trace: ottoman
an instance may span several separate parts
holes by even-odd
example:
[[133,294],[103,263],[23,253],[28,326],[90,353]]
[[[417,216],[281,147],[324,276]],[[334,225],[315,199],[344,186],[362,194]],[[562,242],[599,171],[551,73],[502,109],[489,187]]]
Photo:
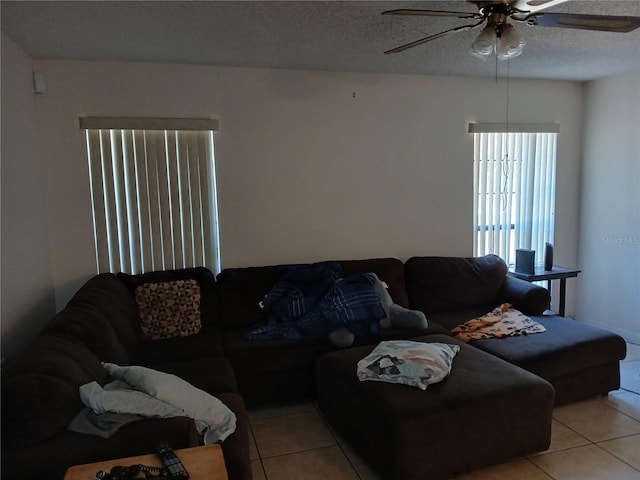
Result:
[[362,457],[388,480],[430,480],[445,479],[475,469],[547,449],[550,442],[554,389],[548,382],[520,368],[445,335],[430,335],[412,339],[424,342],[439,342],[460,345],[460,350],[454,359],[451,373],[446,379],[423,390],[403,385],[359,380],[356,375],[356,363],[373,350],[373,346],[353,348],[331,352],[321,356],[316,363],[318,404],[325,417]]
[[616,334],[581,322],[558,316],[535,316],[531,318],[545,326],[546,332],[531,335],[511,337],[503,339],[486,339],[473,341],[469,345],[489,353],[531,372],[549,381],[555,389],[555,405],[558,406],[587,399],[594,396],[603,395],[620,387],[619,361],[626,357],[626,344],[623,338]]

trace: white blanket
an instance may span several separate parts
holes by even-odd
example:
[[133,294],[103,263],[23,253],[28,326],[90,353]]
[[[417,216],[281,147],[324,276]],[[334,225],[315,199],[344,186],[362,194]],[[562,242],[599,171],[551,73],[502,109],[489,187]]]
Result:
[[115,381],[102,388],[96,381],[80,386],[80,396],[84,404],[96,414],[108,413],[112,414],[139,415],[149,418],[164,418],[182,416],[193,418],[198,431],[203,435],[205,445],[224,441],[236,429],[236,415],[217,398],[197,388],[176,376],[137,366],[123,367],[105,362],[104,366]]

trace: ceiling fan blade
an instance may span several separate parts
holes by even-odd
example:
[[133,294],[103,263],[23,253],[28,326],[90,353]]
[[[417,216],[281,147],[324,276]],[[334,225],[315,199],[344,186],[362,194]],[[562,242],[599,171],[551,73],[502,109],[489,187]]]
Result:
[[533,16],[527,20],[529,24],[537,26],[579,29],[624,33],[630,32],[640,27],[640,17],[628,16],[616,16],[577,14],[549,13],[542,13]]
[[445,11],[434,10],[412,9],[396,9],[382,12],[382,15],[396,15],[419,16],[448,16],[460,18],[482,18],[481,14],[477,12],[467,12]]
[[510,5],[516,10],[522,12],[535,13],[559,4],[565,3],[570,0],[514,0]]
[[475,24],[456,27],[415,41],[395,48],[384,52],[386,54],[398,53],[403,51],[423,44],[436,39],[455,33],[462,31],[466,31],[475,28],[483,23],[484,23],[484,17],[481,21]]

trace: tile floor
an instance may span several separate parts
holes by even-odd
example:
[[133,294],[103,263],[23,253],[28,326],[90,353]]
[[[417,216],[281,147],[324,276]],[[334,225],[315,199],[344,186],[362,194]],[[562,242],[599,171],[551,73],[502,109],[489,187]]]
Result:
[[[640,480],[640,346],[629,343],[627,357],[621,364],[621,389],[609,395],[554,409],[551,446],[547,451],[461,476],[456,480]],[[314,403],[305,403],[278,408],[254,410],[249,412],[252,435],[251,455],[254,480],[381,480],[379,476],[326,424]]]

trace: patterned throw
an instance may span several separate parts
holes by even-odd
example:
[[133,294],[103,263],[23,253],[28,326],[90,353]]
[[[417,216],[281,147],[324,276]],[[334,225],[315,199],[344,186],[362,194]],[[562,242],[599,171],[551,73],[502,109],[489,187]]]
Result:
[[546,332],[546,328],[542,325],[526,316],[521,312],[512,308],[511,303],[504,303],[483,316],[468,321],[454,328],[452,332],[455,338],[464,342],[475,340],[491,338],[501,338]]
[[200,287],[195,279],[153,283],[146,283],[136,287],[135,296],[139,311],[141,322],[141,328],[145,339],[161,339],[188,336],[198,333],[202,328],[200,307],[201,295]]
[[378,279],[373,273],[352,274],[346,277],[341,277],[341,269],[336,271],[332,264],[290,266],[287,272],[276,284],[261,303],[267,322],[251,328],[246,332],[245,337],[250,340],[286,339],[296,341],[314,341],[325,339],[338,328],[345,328],[356,337],[378,334],[380,321],[386,314],[379,296],[374,287]]

